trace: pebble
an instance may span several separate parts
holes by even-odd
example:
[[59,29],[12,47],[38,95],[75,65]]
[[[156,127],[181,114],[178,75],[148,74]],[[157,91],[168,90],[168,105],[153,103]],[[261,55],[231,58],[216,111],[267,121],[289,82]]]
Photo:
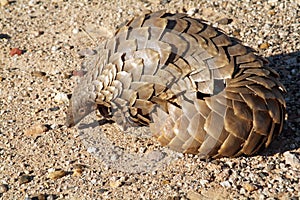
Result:
[[295,168],[299,168],[300,166],[300,162],[299,155],[292,153],[288,152],[284,152],[286,153],[283,153],[283,155],[285,159],[285,163],[290,165]]
[[92,179],[91,182],[92,184],[96,184],[97,182],[97,180],[96,179]]
[[245,183],[244,185],[243,183],[243,187],[246,191],[251,192],[257,189],[255,185],[249,183]]
[[24,136],[31,136],[35,137],[40,135],[45,132],[48,131],[48,127],[42,124],[38,124],[31,126],[29,129],[25,130],[24,134],[26,135]]
[[73,34],[78,34],[79,33],[79,29],[78,28],[74,28],[72,31]]
[[121,180],[118,180],[114,181],[110,181],[109,185],[111,186],[109,187],[115,188],[120,187],[122,185],[122,181]]
[[9,55],[10,53],[10,56],[18,55],[19,56],[23,53],[22,50],[21,50],[18,48],[13,48],[11,49]]
[[189,191],[187,194],[187,198],[191,200],[196,200],[203,199],[203,196],[200,194],[194,191]]
[[5,184],[0,184],[0,194],[2,194],[8,191],[8,186]]
[[97,150],[97,148],[95,147],[88,147],[87,150],[88,153],[95,153]]
[[61,48],[57,46],[52,46],[51,49],[52,52],[55,52]]
[[56,111],[60,109],[60,107],[57,106],[49,108],[50,111]]
[[98,190],[100,194],[101,193],[102,194],[109,191],[108,189],[102,188]]
[[31,197],[27,197],[28,199],[33,200],[46,200],[47,199],[48,200],[50,198],[46,198],[48,197],[44,194],[39,194],[35,196],[34,196],[30,198]]
[[278,0],[269,0],[267,1],[268,3],[273,5],[278,3]]
[[44,31],[33,31],[32,34],[34,37],[38,37],[44,34]]
[[72,72],[73,76],[76,76],[83,77],[85,73],[83,70],[75,70]]
[[292,69],[291,71],[292,75],[296,75],[297,74],[297,70],[296,69]]
[[41,71],[33,71],[31,74],[34,76],[38,77],[42,77],[46,76],[46,73]]
[[224,181],[220,183],[221,186],[225,188],[227,187],[231,187],[231,185],[229,181]]
[[[46,195],[44,194],[38,194],[37,197],[38,200],[46,200]],[[48,198],[47,197],[47,199],[48,199]]]
[[73,174],[71,175],[76,176],[81,176],[83,172],[83,169],[77,168],[75,169],[73,169]]
[[86,49],[82,49],[77,52],[79,56],[83,57],[95,55],[97,52],[95,50],[88,48],[84,48]]
[[47,177],[51,179],[51,180],[55,180],[63,177],[68,174],[67,173],[67,172],[63,170],[56,170],[54,171],[49,173]]
[[261,44],[260,43],[259,48],[263,50],[269,48],[270,44],[266,42]]
[[203,186],[204,186],[210,182],[207,180],[200,180],[199,183]]
[[65,93],[59,93],[55,95],[54,100],[56,103],[68,103],[69,101],[68,95]]
[[31,181],[32,180],[32,176],[28,175],[21,175],[18,179],[18,181],[20,185],[25,184]]
[[240,30],[234,30],[232,34],[234,35],[232,36],[239,37],[240,35]]
[[241,188],[239,192],[241,193],[239,194],[246,194],[246,190],[243,188]]
[[9,1],[7,0],[0,0],[0,4],[1,6],[5,6],[9,4]]
[[187,11],[187,15],[191,16],[198,12],[200,10],[197,8],[191,8]]
[[228,18],[224,17],[226,18],[222,18],[218,20],[217,19],[217,23],[221,24],[222,25],[227,25],[233,22],[233,20],[229,18]]

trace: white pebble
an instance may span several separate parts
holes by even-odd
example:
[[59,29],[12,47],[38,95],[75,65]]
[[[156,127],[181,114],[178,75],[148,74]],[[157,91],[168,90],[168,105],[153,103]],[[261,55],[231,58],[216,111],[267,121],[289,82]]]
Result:
[[56,46],[52,46],[51,49],[52,52],[54,52],[58,50],[60,48]]
[[199,181],[202,186],[204,186],[208,183],[210,182],[207,180],[201,180]]
[[90,153],[95,153],[97,149],[96,147],[88,147],[87,152]]
[[192,8],[187,11],[187,15],[191,16],[198,12],[198,8]]
[[68,103],[69,100],[67,94],[65,93],[59,93],[55,95],[54,100],[55,102],[60,103]]
[[224,181],[220,183],[221,186],[226,187],[230,187],[231,185],[229,181]]
[[292,166],[293,167],[299,167],[300,165],[300,161],[299,157],[295,154],[293,154],[289,152],[286,152],[282,155],[284,155],[286,164],[288,164]]
[[78,28],[74,28],[72,31],[73,34],[78,34],[79,33],[79,29]]

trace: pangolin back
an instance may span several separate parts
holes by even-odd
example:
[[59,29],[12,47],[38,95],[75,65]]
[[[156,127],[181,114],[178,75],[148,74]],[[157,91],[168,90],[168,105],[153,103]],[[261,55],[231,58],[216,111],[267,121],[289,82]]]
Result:
[[88,72],[74,91],[67,119],[68,126],[72,126],[93,110],[99,109],[103,116],[112,118],[116,123],[124,127],[135,125],[150,125],[150,130],[161,144],[179,152],[197,154],[203,157],[237,156],[243,154],[250,155],[256,152],[263,146],[267,147],[275,136],[281,132],[285,114],[285,102],[282,95],[285,91],[284,87],[278,80],[278,74],[264,63],[263,59],[253,53],[251,49],[242,45],[235,39],[229,37],[219,30],[198,19],[194,19],[184,14],[172,14],[162,11],[150,13],[134,18],[116,32],[113,38],[106,41],[97,49],[97,53],[89,63]]

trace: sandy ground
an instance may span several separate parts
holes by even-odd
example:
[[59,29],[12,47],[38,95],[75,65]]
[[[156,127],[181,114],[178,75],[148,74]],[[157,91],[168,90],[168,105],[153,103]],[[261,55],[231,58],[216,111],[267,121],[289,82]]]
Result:
[[[300,0],[288,1],[273,0],[263,1],[224,1],[148,0],[93,1],[89,0],[79,1],[54,0],[50,1],[24,0],[10,1],[0,0],[0,199],[162,199],[300,199],[300,133],[299,129],[300,107],[299,77],[300,59]],[[288,117],[282,134],[272,143],[271,147],[255,156],[203,161],[194,156],[176,154],[163,149],[150,139],[136,135],[127,136],[119,132],[113,124],[104,124],[105,135],[128,152],[142,154],[150,149],[167,152],[170,159],[159,166],[140,171],[125,164],[122,169],[117,167],[115,162],[107,163],[102,154],[95,154],[95,149],[86,144],[77,128],[68,128],[64,126],[66,109],[68,105],[67,95],[71,93],[79,77],[76,70],[80,70],[84,59],[80,54],[88,55],[88,50],[96,48],[102,41],[111,36],[116,28],[125,21],[147,10],[155,11],[165,9],[171,12],[183,12],[195,17],[202,18],[223,29],[230,35],[236,37],[255,49],[257,53],[269,59],[271,66],[279,72],[282,81],[288,91],[286,95]],[[226,24],[224,18],[233,19],[232,23]],[[217,23],[220,18],[222,23]]]

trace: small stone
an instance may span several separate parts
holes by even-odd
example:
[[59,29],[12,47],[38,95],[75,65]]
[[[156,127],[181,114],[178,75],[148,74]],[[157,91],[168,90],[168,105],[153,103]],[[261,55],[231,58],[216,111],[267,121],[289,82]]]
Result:
[[0,194],[2,194],[8,191],[8,186],[5,184],[0,184]]
[[52,46],[51,49],[52,52],[55,52],[61,48],[57,46]]
[[187,11],[187,15],[191,16],[198,12],[200,10],[197,8],[191,8]]
[[210,182],[207,180],[200,180],[199,183],[203,186],[204,186],[208,183]]
[[268,0],[268,2],[267,0],[268,4],[273,4],[273,5],[278,3],[278,0]]
[[189,191],[187,194],[187,198],[191,200],[196,200],[203,199],[203,196],[200,194],[194,191]]
[[70,71],[62,73],[62,77],[65,79],[67,79],[71,78],[73,74],[71,73],[73,72]]
[[47,131],[48,131],[48,127],[44,125],[40,124],[35,124],[37,125],[34,125],[28,129],[24,131],[25,136],[34,136],[34,137],[38,136]]
[[267,14],[271,15],[275,15],[277,13],[273,10],[271,10],[267,12],[269,13]]
[[232,34],[234,34],[232,35],[236,37],[240,36],[240,32],[242,31],[239,30],[234,30]]
[[61,178],[66,175],[67,175],[67,172],[63,170],[55,170],[57,171],[50,172],[47,177],[51,179],[51,180],[55,180]]
[[32,176],[28,175],[21,175],[18,180],[18,181],[20,185],[25,184],[31,181],[32,180]]
[[218,20],[217,19],[217,23],[223,25],[227,25],[231,23],[232,23],[233,20],[229,18],[225,17],[226,18],[222,18]]
[[246,190],[243,188],[240,189],[240,194],[246,194]]
[[243,188],[249,192],[251,192],[257,189],[258,188],[254,185],[249,183],[245,183],[244,185],[243,183]]
[[81,50],[77,52],[79,56],[83,57],[95,55],[97,52],[95,50],[88,48],[84,48],[86,49],[81,49]]
[[10,56],[18,55],[19,56],[24,52],[18,48],[13,48],[11,49],[9,55],[10,53]]
[[81,176],[83,172],[83,169],[80,169],[78,168],[73,170],[73,174],[71,175],[76,176]]
[[[30,198],[28,199],[33,199],[42,200],[46,200],[46,195],[44,194],[38,194],[38,195]],[[47,197],[47,199],[48,199],[48,198]]]
[[52,194],[51,194],[49,195],[47,195],[47,200],[54,200],[58,198],[54,195]]
[[73,34],[78,34],[79,33],[79,29],[78,28],[74,28],[72,31]]
[[160,4],[163,5],[164,5],[171,2],[171,0],[160,0]]
[[292,75],[296,75],[297,74],[297,70],[296,69],[292,69],[291,71]]
[[120,187],[122,184],[123,183],[119,180],[115,180],[117,181],[110,181],[109,185],[110,183],[110,187],[115,188]]
[[43,33],[44,35],[44,31],[33,31],[32,34],[34,37],[38,37],[42,35]]
[[55,102],[60,103],[68,103],[69,102],[68,95],[65,93],[59,93],[55,95],[54,100]]
[[75,70],[72,72],[73,76],[76,76],[83,77],[85,73],[83,70]]
[[283,153],[284,158],[285,156],[285,163],[291,165],[291,167],[298,168],[300,167],[300,162],[299,155],[298,155],[295,153],[285,152],[286,153]]
[[56,106],[48,109],[51,111],[56,111],[60,109],[58,108],[60,107]]
[[46,73],[41,71],[33,71],[31,74],[34,76],[38,77],[42,77],[46,75]]
[[100,194],[102,194],[109,191],[108,189],[102,188],[98,190]]
[[232,186],[231,185],[229,181],[224,181],[220,183],[221,186],[225,188],[228,187]]
[[269,46],[269,43],[266,42],[261,44],[260,43],[259,48],[263,50],[269,48],[270,44]]
[[9,1],[7,0],[0,0],[0,4],[1,6],[5,6],[9,4]]
[[97,152],[97,148],[95,147],[88,147],[87,150],[88,153],[93,153]]

